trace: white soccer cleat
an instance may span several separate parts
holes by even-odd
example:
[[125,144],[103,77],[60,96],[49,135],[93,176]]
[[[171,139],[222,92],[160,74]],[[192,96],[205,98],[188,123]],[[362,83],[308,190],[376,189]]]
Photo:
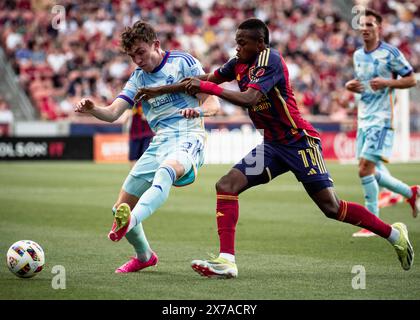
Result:
[[201,275],[210,278],[218,278],[222,279],[235,278],[238,276],[238,270],[236,264],[225,259],[220,257],[210,260],[193,260],[191,264],[192,269]]

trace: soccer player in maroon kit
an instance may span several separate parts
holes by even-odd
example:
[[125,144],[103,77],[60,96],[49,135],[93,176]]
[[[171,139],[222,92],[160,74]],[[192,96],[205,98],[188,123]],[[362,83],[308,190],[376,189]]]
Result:
[[[192,268],[205,277],[234,278],[239,274],[235,261],[235,230],[239,214],[238,195],[248,189],[257,185],[267,183],[279,175],[292,171],[305,188],[311,198],[328,218],[348,223],[365,228],[388,240],[394,247],[404,270],[409,270],[413,264],[414,252],[409,240],[406,226],[400,222],[390,225],[385,223],[359,204],[339,199],[334,190],[332,181],[324,163],[319,135],[310,123],[303,119],[298,109],[290,83],[288,69],[280,53],[269,46],[269,29],[260,19],[251,18],[241,23],[236,33],[237,55],[213,73],[190,79],[174,86],[142,89],[138,94],[146,94],[146,98],[177,90],[186,92],[193,95],[201,92],[217,96],[230,102],[248,109],[248,113],[256,128],[263,131],[264,141],[253,150],[216,183],[217,199],[216,215],[220,245],[220,253],[217,258],[210,260],[192,260]],[[224,89],[216,84],[237,79],[240,92]],[[200,113],[199,107],[183,114],[187,117],[198,117]]]

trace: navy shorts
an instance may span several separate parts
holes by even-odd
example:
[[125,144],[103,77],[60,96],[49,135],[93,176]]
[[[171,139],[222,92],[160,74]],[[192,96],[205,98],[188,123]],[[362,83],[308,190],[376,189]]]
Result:
[[323,159],[321,144],[320,140],[308,136],[304,136],[299,140],[287,145],[275,143],[264,142],[255,148],[233,167],[239,170],[247,177],[248,181],[247,189],[257,185],[267,183],[276,177],[289,171],[293,172],[298,181],[302,182],[305,188],[309,194],[313,194],[325,188],[333,187],[333,181],[330,176]]
[[138,160],[148,147],[153,136],[147,136],[142,138],[134,139],[130,139],[129,144],[129,159],[130,161],[134,161]]

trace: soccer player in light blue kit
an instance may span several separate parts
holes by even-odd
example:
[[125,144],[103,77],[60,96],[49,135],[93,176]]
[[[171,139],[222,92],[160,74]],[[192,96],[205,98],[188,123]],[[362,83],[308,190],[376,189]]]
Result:
[[[198,169],[203,165],[205,136],[203,118],[187,118],[194,109],[204,116],[214,115],[219,109],[220,105],[217,97],[201,94],[193,97],[183,93],[170,93],[146,100],[142,100],[143,111],[151,128],[156,134],[145,152],[131,170],[124,183],[113,209],[114,222],[108,237],[113,241],[118,241],[125,236],[138,254],[116,270],[116,273],[134,272],[157,264],[159,258],[151,249],[144,233],[141,222],[148,217],[164,203],[168,197],[172,185],[183,186],[191,183],[196,179]],[[121,92],[111,105],[104,107],[97,107],[90,99],[83,99],[76,105],[75,112],[88,112],[100,120],[112,122],[119,118],[127,108],[132,108],[142,98],[137,91],[144,87],[153,87],[176,83],[185,78],[204,74],[200,62],[187,53],[174,51],[163,51],[152,25],[139,20],[131,27],[126,28],[121,37],[122,47],[138,67],[133,73]]]
[[[379,216],[378,198],[379,192],[379,186],[386,188],[405,197],[412,208],[413,217],[416,217],[420,207],[420,186],[410,186],[393,177],[383,163],[388,161],[392,151],[394,135],[393,118],[396,88],[401,89],[412,87],[416,85],[416,80],[412,68],[403,55],[397,48],[380,40],[380,34],[382,18],[375,10],[367,9],[360,20],[361,33],[364,41],[364,46],[355,51],[353,56],[356,78],[346,83],[346,88],[351,91],[360,94],[358,106],[357,156],[359,160],[359,172],[365,197],[365,204],[368,210]],[[376,235],[365,228],[353,234],[354,237],[366,237]]]

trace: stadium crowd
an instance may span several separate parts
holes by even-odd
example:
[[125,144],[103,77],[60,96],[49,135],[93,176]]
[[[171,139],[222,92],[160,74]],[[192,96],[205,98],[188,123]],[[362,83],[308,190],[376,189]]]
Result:
[[[160,34],[162,48],[166,50],[178,49],[189,52],[199,59],[208,73],[235,55],[234,32],[239,21],[254,15],[268,23],[271,34],[271,45],[279,50],[285,58],[298,102],[303,114],[312,115],[326,115],[332,120],[341,121],[355,110],[346,107],[354,103],[354,98],[344,87],[344,83],[352,77],[352,53],[362,43],[357,31],[353,29],[350,22],[342,17],[332,0],[254,0],[218,1],[179,0],[175,1],[155,0],[124,1],[120,0],[91,1],[75,0],[12,0],[0,2],[0,43],[9,58],[20,81],[43,119],[50,120],[74,117],[73,107],[83,96],[92,96],[95,101],[103,105],[110,103],[115,98],[135,67],[128,57],[120,53],[119,40],[123,28],[141,18],[155,25]],[[385,41],[397,46],[406,56],[417,71],[420,66],[420,24],[419,9],[410,1],[375,1],[370,6],[384,14],[383,28]],[[235,117],[242,116],[244,111],[225,102],[220,115]],[[51,12],[55,4],[65,7],[65,19],[56,26],[52,22],[57,16],[57,11]]]
[[0,93],[0,123],[9,123],[13,122],[13,118],[14,118],[12,111],[11,112],[10,107],[2,95]]

